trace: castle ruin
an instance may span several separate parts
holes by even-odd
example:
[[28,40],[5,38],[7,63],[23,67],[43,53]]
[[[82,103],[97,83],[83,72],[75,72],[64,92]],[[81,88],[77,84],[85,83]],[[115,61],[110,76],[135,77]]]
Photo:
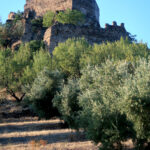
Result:
[[[100,13],[96,0],[26,0],[26,3],[24,7],[24,14],[25,30],[22,39],[23,42],[27,42],[33,40],[43,40],[50,52],[51,51],[61,42],[65,42],[68,38],[75,38],[84,37],[90,44],[97,43],[99,44],[103,42],[110,41],[112,42],[118,40],[122,37],[128,37],[130,38],[129,34],[126,30],[123,23],[122,24],[118,26],[116,22],[112,22],[114,23],[112,25],[106,24],[105,28],[101,28],[100,26],[99,19]],[[39,31],[35,32],[32,31],[32,27],[31,20],[37,18],[41,17],[48,11],[52,11],[54,12],[63,11],[69,8],[69,9],[75,9],[81,11],[85,16],[85,23],[82,25],[62,24],[58,23],[48,28],[41,28]]]

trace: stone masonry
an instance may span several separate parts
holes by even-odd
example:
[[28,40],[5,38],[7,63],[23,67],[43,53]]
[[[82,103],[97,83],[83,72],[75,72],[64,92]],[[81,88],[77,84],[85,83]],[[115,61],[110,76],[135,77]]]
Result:
[[97,4],[95,0],[26,0],[26,5],[24,7],[24,11],[27,16],[28,16],[29,12],[33,11],[36,17],[42,16],[49,10],[54,12],[68,9],[68,8],[72,10],[73,9],[75,9],[81,11],[85,16],[93,18],[92,20],[95,21],[99,22],[99,9]]
[[[61,42],[65,42],[68,38],[75,38],[84,37],[90,44],[96,43],[100,44],[100,43],[108,41],[114,41],[118,40],[122,37],[127,37],[131,39],[129,34],[126,30],[123,23],[122,24],[118,26],[116,22],[115,21],[111,24],[113,25],[106,24],[105,28],[101,28],[100,26],[99,19],[99,9],[96,0],[26,0],[26,3],[24,7],[24,14],[25,30],[22,39],[23,42],[27,42],[31,40],[43,40],[45,43],[50,52],[52,52],[57,45]],[[37,18],[42,17],[47,11],[51,11],[56,12],[65,10],[68,9],[75,9],[81,11],[85,16],[85,24],[76,26],[71,24],[62,24],[58,23],[48,28],[43,28],[36,32],[32,32],[32,27],[31,20]]]

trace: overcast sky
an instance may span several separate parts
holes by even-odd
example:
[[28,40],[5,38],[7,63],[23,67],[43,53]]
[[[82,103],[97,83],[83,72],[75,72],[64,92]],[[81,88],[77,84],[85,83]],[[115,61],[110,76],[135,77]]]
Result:
[[[150,47],[150,0],[97,0],[100,10],[100,23],[103,28],[105,25],[105,23],[107,23],[111,24],[113,20],[114,21],[117,21],[118,24],[124,22],[127,30],[129,32],[133,35],[137,35],[137,37],[136,37],[138,40],[139,41],[147,42]],[[5,22],[9,13],[9,12],[13,11],[16,12],[19,10],[23,11],[25,0],[0,0],[0,16],[3,23]]]

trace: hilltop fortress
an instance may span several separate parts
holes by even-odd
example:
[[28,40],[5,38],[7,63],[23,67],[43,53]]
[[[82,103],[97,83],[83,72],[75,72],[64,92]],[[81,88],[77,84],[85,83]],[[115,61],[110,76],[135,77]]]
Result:
[[[106,41],[114,41],[119,40],[121,36],[125,38],[125,37],[129,37],[130,38],[129,34],[126,30],[123,23],[122,24],[118,26],[116,22],[114,21],[112,25],[107,24],[106,23],[105,28],[101,28],[100,25],[99,20],[100,12],[97,4],[95,0],[26,0],[26,3],[24,7],[24,9],[23,18],[25,30],[24,28],[24,34],[22,38],[22,42],[27,42],[33,40],[43,40],[45,43],[48,49],[51,51],[57,46],[59,42],[64,42],[69,38],[73,38],[84,37],[90,44],[97,43],[99,44]],[[68,9],[68,8],[72,10],[73,9],[75,9],[81,11],[85,16],[85,23],[82,25],[78,25],[78,26],[70,24],[62,24],[58,23],[52,26],[53,27],[45,28],[41,27],[38,31],[34,32],[33,33],[32,27],[31,20],[42,17],[48,11],[58,12],[61,11]],[[8,19],[12,19],[11,18],[12,14],[10,14]]]

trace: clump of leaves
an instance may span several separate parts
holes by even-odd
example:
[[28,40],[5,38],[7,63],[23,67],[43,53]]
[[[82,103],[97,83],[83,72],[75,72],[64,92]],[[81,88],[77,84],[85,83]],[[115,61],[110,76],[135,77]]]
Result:
[[53,107],[52,100],[53,99],[56,92],[60,91],[60,87],[63,80],[63,76],[60,72],[56,71],[50,71],[47,67],[47,69],[45,68],[44,70],[39,73],[37,77],[34,81],[31,87],[28,88],[30,88],[28,93],[26,95],[25,100],[29,102],[30,105],[33,109],[38,115],[41,118],[45,118],[47,119],[52,117],[58,115],[58,113],[57,109]]
[[32,27],[32,31],[34,32],[38,32],[37,31],[42,29],[43,25],[43,19],[42,18],[39,18],[31,20]]
[[80,11],[67,9],[68,10],[62,11],[58,11],[60,12],[56,13],[49,11],[46,13],[45,14],[43,17],[43,26],[45,27],[49,27],[53,25],[57,22],[64,24],[70,24],[79,25],[84,23],[84,17],[85,19],[84,13],[83,15]]

